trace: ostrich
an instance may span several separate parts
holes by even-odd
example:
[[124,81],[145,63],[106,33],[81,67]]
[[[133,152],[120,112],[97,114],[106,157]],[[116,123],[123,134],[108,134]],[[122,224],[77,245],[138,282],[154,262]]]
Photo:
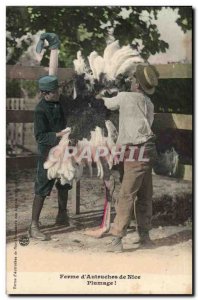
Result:
[[[95,162],[97,167],[98,175],[103,181],[105,189],[105,198],[103,218],[100,226],[93,230],[87,230],[86,233],[95,237],[101,237],[110,230],[110,217],[112,198],[115,185],[111,170],[112,166],[118,162],[118,158],[112,154],[112,149],[116,149],[117,130],[110,118],[110,111],[105,107],[104,102],[96,100],[96,95],[99,93],[107,97],[111,97],[122,91],[126,91],[130,89],[130,82],[129,77],[132,77],[138,63],[143,62],[137,51],[132,49],[129,45],[120,47],[119,42],[116,40],[105,48],[103,56],[98,55],[96,51],[91,52],[86,62],[79,50],[77,53],[77,58],[73,61],[75,73],[73,95],[65,97],[64,94],[60,99],[67,123],[66,133],[62,138],[59,144],[50,151],[48,158],[43,167],[48,170],[48,179],[59,178],[62,184],[68,182],[72,184],[73,179],[79,180],[83,173],[83,168],[87,163],[92,174],[92,163]],[[37,52],[41,52],[45,38],[51,45],[50,61],[49,66],[49,75],[56,75],[58,64],[58,47],[59,43],[55,43],[59,38],[54,34],[44,33],[37,47]],[[82,152],[87,146],[90,151],[90,159],[85,154],[80,161],[77,153]],[[101,151],[107,148],[108,156],[98,155],[97,160],[94,155],[99,147]],[[67,154],[65,160],[65,153]]]

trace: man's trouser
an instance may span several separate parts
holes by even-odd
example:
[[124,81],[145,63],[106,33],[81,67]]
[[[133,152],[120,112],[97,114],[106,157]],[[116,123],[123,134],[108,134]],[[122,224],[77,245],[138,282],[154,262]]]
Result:
[[[54,183],[58,191],[59,190],[63,190],[61,189],[69,190],[71,189],[71,185],[69,184],[62,185],[60,184],[60,180],[56,180],[56,179],[49,180],[47,176],[47,171],[48,170],[44,169],[43,165],[45,161],[45,159],[44,157],[40,157],[38,161],[37,168],[35,184],[35,195],[40,195],[38,196],[44,197],[49,196],[53,188],[54,185]],[[56,185],[55,183],[56,181]]]
[[113,227],[111,231],[113,235],[117,236],[122,237],[126,234],[127,227],[129,226],[131,220],[131,216],[134,209],[137,226],[138,231],[149,231],[151,227],[152,207],[152,195],[153,191],[152,182],[152,165],[156,158],[156,150],[153,142],[149,142],[147,149],[148,149],[147,153],[150,158],[149,162],[134,160],[136,161],[124,161],[124,171],[120,193],[118,201],[116,204],[116,218],[115,216]]
[[[116,212],[116,216],[114,220],[114,224],[112,230],[112,234],[117,236],[122,237],[126,234],[126,230],[130,223],[133,210],[136,218],[138,232],[148,232],[151,227],[152,207],[152,196],[153,192],[152,175],[152,167],[156,162],[157,158],[157,154],[155,144],[155,136],[143,144],[135,146],[137,148],[134,153],[135,161],[127,161],[128,156],[129,158],[129,154],[126,150],[125,159],[123,163],[123,169],[121,173],[121,188],[117,203],[115,205]],[[144,158],[148,158],[148,161],[139,161],[139,156],[140,150],[143,145],[144,147]]]

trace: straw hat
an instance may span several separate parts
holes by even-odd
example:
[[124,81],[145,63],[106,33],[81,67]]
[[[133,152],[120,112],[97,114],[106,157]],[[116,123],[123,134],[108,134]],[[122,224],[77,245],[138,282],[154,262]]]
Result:
[[155,92],[155,88],[158,84],[159,73],[157,71],[154,66],[148,65],[147,66],[143,65],[138,65],[136,69],[135,75],[136,79],[142,88],[147,94],[151,95]]

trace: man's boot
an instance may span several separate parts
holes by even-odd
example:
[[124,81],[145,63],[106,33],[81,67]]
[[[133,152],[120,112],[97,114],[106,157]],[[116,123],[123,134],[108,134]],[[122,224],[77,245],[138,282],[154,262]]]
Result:
[[56,223],[57,225],[61,225],[70,226],[69,219],[67,212],[67,208],[68,194],[68,190],[66,189],[58,189],[58,208],[59,206],[58,213],[56,219]]
[[32,221],[29,229],[29,233],[30,237],[44,241],[45,240],[49,240],[49,237],[40,231],[39,226],[39,219],[40,215],[43,205],[45,198],[45,197],[39,195],[35,195],[32,208]]
[[150,238],[149,234],[149,230],[145,229],[139,227],[138,229],[137,227],[137,231],[139,236],[138,240],[134,242],[134,244],[138,244],[143,247],[153,247],[154,245],[154,244]]
[[114,237],[111,242],[108,246],[107,251],[108,252],[120,253],[124,251],[123,250],[122,237]]

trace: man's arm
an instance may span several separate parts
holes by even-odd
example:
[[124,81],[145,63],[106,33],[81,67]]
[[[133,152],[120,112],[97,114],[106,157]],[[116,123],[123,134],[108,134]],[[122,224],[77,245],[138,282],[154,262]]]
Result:
[[154,107],[153,103],[149,100],[148,102],[147,100],[146,107],[147,112],[146,110],[146,116],[150,126],[151,127],[154,120]]
[[65,134],[63,132],[61,136],[61,132],[58,133],[54,132],[48,132],[47,125],[47,120],[45,114],[41,110],[35,111],[34,118],[34,134],[37,142],[40,144],[51,146],[55,146],[58,142],[59,140],[60,139],[58,138]]
[[119,94],[116,96],[111,98],[107,98],[100,95],[96,96],[96,99],[100,99],[104,100],[104,103],[107,108],[107,109],[114,110],[118,110],[120,107],[120,102],[121,98]]

